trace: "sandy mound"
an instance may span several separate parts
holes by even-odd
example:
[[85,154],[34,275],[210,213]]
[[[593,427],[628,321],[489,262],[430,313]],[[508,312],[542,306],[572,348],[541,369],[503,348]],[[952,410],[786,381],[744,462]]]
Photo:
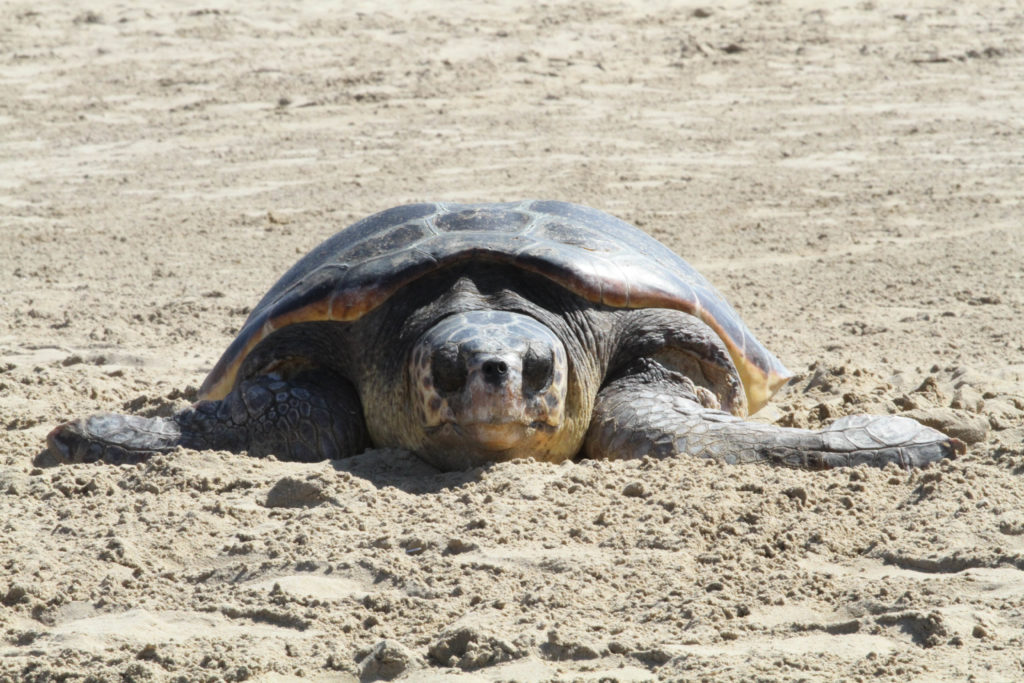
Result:
[[[405,677],[409,680],[857,680],[1006,680],[1024,676],[1024,375],[1021,195],[1024,148],[1024,15],[996,4],[942,9],[868,2],[817,11],[787,1],[691,6],[509,3],[484,11],[422,1],[385,15],[366,7],[226,2],[133,9],[103,0],[80,9],[45,0],[0,8],[0,227],[0,655],[1,680],[338,680]],[[971,442],[967,456],[921,472],[858,470],[815,473],[678,460],[550,465],[522,462],[444,475],[402,452],[372,452],[347,461],[303,465],[184,450],[134,467],[33,465],[48,429],[62,418],[111,409],[166,415],[186,402],[265,288],[308,248],[360,216],[415,199],[495,201],[548,196],[597,206],[638,224],[687,257],[728,296],[753,330],[800,376],[757,419],[813,427],[853,412],[909,413]]]

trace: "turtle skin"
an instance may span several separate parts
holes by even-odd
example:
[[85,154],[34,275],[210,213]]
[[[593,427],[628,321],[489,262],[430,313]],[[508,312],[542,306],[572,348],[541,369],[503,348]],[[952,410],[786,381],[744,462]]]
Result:
[[364,219],[331,237],[297,262],[263,297],[204,382],[198,403],[168,419],[101,414],[59,425],[48,437],[48,451],[60,462],[135,462],[176,448],[219,449],[305,461],[352,456],[371,446],[405,448],[442,469],[462,469],[489,462],[528,457],[554,462],[577,457],[604,458],[687,455],[736,463],[768,462],[811,469],[862,464],[916,467],[962,452],[962,443],[912,420],[891,416],[850,416],[820,431],[784,428],[745,421],[748,410],[756,410],[791,376],[779,360],[761,345],[721,295],[685,261],[639,229],[595,209],[560,202],[526,201],[506,204],[420,204],[397,207]]

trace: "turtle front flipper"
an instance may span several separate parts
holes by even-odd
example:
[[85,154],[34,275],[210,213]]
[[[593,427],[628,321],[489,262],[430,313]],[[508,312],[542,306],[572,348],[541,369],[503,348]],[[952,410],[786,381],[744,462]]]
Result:
[[598,395],[584,447],[586,457],[610,459],[637,458],[646,455],[661,457],[683,454],[737,464],[764,462],[809,469],[821,469],[864,464],[880,467],[893,463],[903,468],[919,467],[964,451],[963,443],[910,419],[901,417],[857,415],[843,418],[821,431],[785,428],[747,421],[709,406],[712,400],[683,375],[666,369],[651,359],[638,359],[629,371],[604,387]]
[[199,450],[247,451],[254,456],[274,455],[287,460],[312,461],[343,458],[359,453],[367,447],[368,439],[358,396],[349,381],[332,373],[309,370],[284,380],[272,375],[263,375],[242,382],[221,401],[201,401],[169,418],[111,414],[96,415],[59,425],[47,437],[48,450],[57,461],[65,463],[103,461],[114,464],[138,463],[157,453],[170,451],[179,446]]
[[113,464],[131,464],[144,461],[154,454],[172,450],[180,443],[181,435],[180,428],[172,419],[160,418],[147,418],[133,415],[101,414],[61,424],[52,430],[47,438],[48,451],[56,461],[63,463],[93,462],[100,460]]

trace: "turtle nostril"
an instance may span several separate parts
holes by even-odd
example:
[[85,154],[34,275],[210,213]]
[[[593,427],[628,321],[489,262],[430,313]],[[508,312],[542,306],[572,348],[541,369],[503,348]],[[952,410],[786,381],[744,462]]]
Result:
[[482,365],[482,370],[484,378],[488,383],[499,385],[503,383],[508,373],[508,366],[506,362],[501,360],[487,360]]

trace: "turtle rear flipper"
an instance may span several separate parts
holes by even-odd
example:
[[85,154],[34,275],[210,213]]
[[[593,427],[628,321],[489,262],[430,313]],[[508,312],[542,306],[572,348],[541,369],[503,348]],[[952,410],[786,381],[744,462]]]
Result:
[[286,380],[270,375],[263,375],[242,382],[221,401],[201,401],[169,418],[147,418],[133,415],[103,414],[69,422],[56,427],[47,438],[48,451],[58,462],[69,463],[102,461],[114,464],[138,463],[157,453],[172,451],[179,446],[200,450],[246,451],[255,456],[273,455],[288,460],[311,461],[342,458],[362,452],[369,443],[358,398],[352,385],[345,379],[328,372],[306,371]]
[[880,467],[893,463],[903,468],[917,467],[962,453],[966,446],[958,440],[905,417],[856,415],[842,418],[821,431],[785,428],[746,421],[725,412],[709,408],[689,379],[645,358],[635,372],[624,375],[603,388],[598,396],[584,447],[585,455],[594,458],[637,458],[646,455],[661,457],[683,454],[737,464],[764,462],[809,469],[821,469],[864,464]]

